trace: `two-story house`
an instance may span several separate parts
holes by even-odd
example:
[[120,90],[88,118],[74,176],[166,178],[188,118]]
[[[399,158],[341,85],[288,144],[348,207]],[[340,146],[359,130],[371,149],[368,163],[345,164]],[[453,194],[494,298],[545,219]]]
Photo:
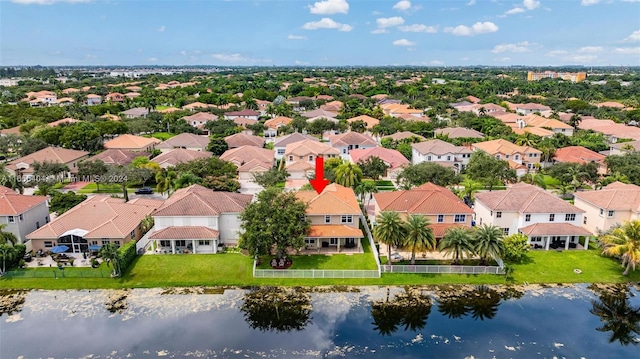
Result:
[[[522,233],[528,236],[531,247],[535,249],[560,249],[581,248],[588,249],[588,242],[592,232],[582,227],[584,210],[573,205],[538,187],[520,182],[505,190],[484,192],[475,194],[475,206],[476,220],[479,225],[488,224],[496,226],[502,229],[505,236],[517,233]],[[580,243],[581,236],[585,240]]]
[[276,137],[277,137],[278,133],[278,129],[283,126],[289,125],[293,120],[291,118],[283,116],[279,116],[272,119],[265,121],[264,125],[266,129],[264,131],[264,136],[268,142],[273,142]]
[[340,252],[345,250],[361,252],[362,248],[361,241],[363,234],[359,227],[361,211],[354,192],[352,189],[334,183],[329,185],[319,194],[314,191],[298,191],[295,196],[307,204],[306,218],[312,222],[309,232],[305,237],[306,249],[312,249],[334,251]]
[[456,146],[447,142],[437,139],[411,144],[412,148],[412,164],[418,164],[424,162],[433,162],[445,166],[454,168],[458,172],[464,169],[468,164],[473,151],[466,147],[462,146]]
[[441,239],[449,228],[456,227],[462,227],[471,228],[474,213],[472,209],[465,204],[454,194],[449,189],[430,183],[425,184],[407,191],[399,191],[374,193],[375,204],[374,211],[376,217],[383,211],[399,212],[401,217],[405,218],[411,215],[423,215],[430,220],[434,235],[437,240]]
[[599,190],[589,191],[579,191],[574,193],[575,202],[575,206],[585,211],[583,221],[583,227],[594,233],[605,231],[618,224],[622,224],[627,221],[631,221],[640,219],[640,186],[618,182],[614,182]]
[[0,224],[6,224],[2,231],[11,233],[15,235],[18,241],[16,244],[24,243],[26,235],[34,231],[49,222],[50,218],[49,216],[48,199],[46,196],[30,196],[22,195],[7,187],[0,186]]
[[584,164],[593,163],[597,166],[599,174],[604,175],[607,173],[607,169],[605,161],[606,156],[581,146],[567,146],[569,147],[560,148],[555,151],[553,162],[556,163],[573,163]]
[[105,100],[108,102],[124,102],[124,100],[125,96],[121,93],[116,92],[114,93],[110,93],[105,96]]
[[383,161],[387,168],[386,172],[383,177],[390,179],[394,179],[398,177],[399,173],[403,171],[405,167],[409,165],[409,162],[399,151],[382,147],[373,147],[365,149],[354,149],[350,151],[350,162],[355,163],[364,162],[373,157],[376,157]]
[[167,152],[173,149],[178,148],[186,149],[194,151],[205,151],[210,141],[209,136],[203,136],[190,133],[181,133],[164,141],[156,146],[156,148],[161,150],[161,152]]
[[366,135],[356,132],[350,131],[348,132],[329,136],[329,140],[332,147],[336,149],[340,152],[340,155],[343,159],[348,160],[350,150],[355,149],[365,149],[374,147],[378,146],[377,142],[372,138]]
[[245,110],[237,111],[225,112],[225,119],[229,120],[233,120],[237,118],[241,117],[257,121],[259,119],[260,113],[260,112],[249,109],[243,109]]
[[205,112],[199,112],[192,115],[181,118],[193,127],[200,130],[204,130],[204,126],[210,121],[214,121],[218,120],[218,116],[211,113]]
[[101,104],[102,100],[102,97],[98,95],[94,94],[88,94],[86,97],[86,101],[87,105],[91,106]]
[[528,171],[533,171],[540,162],[541,158],[542,152],[532,147],[516,145],[504,139],[497,139],[497,140],[481,142],[472,144],[473,150],[481,150],[496,158],[510,162],[510,164],[518,165],[520,166],[510,166],[516,169],[518,176],[522,176]]
[[567,136],[573,136],[573,127],[561,121],[556,119],[543,117],[535,114],[530,114],[521,118],[516,122],[519,128],[524,128],[525,126],[541,128],[546,129],[550,129],[554,133],[561,133]]
[[236,245],[238,240],[241,222],[239,215],[251,201],[254,196],[244,194],[225,192],[217,192],[199,185],[193,185],[177,190],[153,214],[154,226],[143,241],[142,245],[149,250],[159,253],[217,253],[220,247],[224,245]]
[[284,158],[287,172],[290,174],[284,188],[295,189],[299,188],[315,175],[315,161],[317,157],[321,157],[326,160],[332,158],[338,158],[339,154],[338,150],[322,142],[311,140],[305,140],[297,142],[291,143],[286,146]]
[[128,134],[122,134],[115,138],[104,143],[104,148],[109,149],[118,149],[134,151],[147,152],[152,152],[156,145],[160,144],[162,141],[158,139],[154,138],[150,138]]
[[41,163],[46,162],[61,163],[67,165],[69,171],[64,174],[69,180],[73,175],[77,174],[78,164],[81,160],[88,158],[89,152],[68,149],[56,147],[47,147],[43,149],[9,162],[5,167],[11,176],[19,176],[23,182],[28,182],[32,179],[34,171],[33,166],[35,162]]
[[275,157],[278,161],[284,157],[286,149],[286,146],[292,143],[298,142],[306,140],[312,140],[310,141],[320,142],[319,138],[309,135],[305,135],[301,133],[296,132],[291,134],[275,139],[274,143]]

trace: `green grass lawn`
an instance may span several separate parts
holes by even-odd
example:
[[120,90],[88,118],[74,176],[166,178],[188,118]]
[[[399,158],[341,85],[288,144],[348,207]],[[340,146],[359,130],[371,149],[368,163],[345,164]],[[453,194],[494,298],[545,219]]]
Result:
[[157,111],[165,110],[171,107],[172,106],[159,106],[161,105],[155,107],[156,112]]
[[[122,190],[119,184],[100,184],[100,189],[98,192],[96,183],[92,182],[75,192],[79,194],[100,193],[122,193]],[[128,192],[133,192],[136,190],[128,187]]]
[[[325,269],[368,270],[376,270],[377,267],[372,253],[368,241],[363,241],[363,245],[364,253],[358,254],[306,255],[298,255],[288,256],[294,261],[290,269]],[[275,256],[262,256],[261,259],[260,269],[271,269],[270,260]]]
[[555,178],[548,175],[543,175],[543,179],[545,184],[549,189],[558,187],[561,185],[561,181]]
[[165,141],[170,138],[175,136],[177,135],[173,133],[163,132],[152,133],[151,137],[159,139],[163,141]]

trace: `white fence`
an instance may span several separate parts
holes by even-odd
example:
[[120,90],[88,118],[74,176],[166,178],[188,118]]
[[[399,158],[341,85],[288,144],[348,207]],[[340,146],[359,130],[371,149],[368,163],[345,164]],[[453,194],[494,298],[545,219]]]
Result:
[[382,268],[383,272],[388,273],[423,273],[446,274],[504,274],[504,268],[497,266],[468,266],[446,265],[383,265]]
[[380,277],[381,269],[381,264],[379,258],[379,254],[369,227],[365,217],[362,213],[359,217],[362,225],[365,228],[366,236],[369,241],[370,247],[374,256],[378,270],[379,274],[378,277]]
[[254,277],[261,278],[379,278],[381,273],[377,270],[319,270],[315,269],[303,270],[293,270],[289,269],[283,270],[261,269],[256,269],[254,264]]

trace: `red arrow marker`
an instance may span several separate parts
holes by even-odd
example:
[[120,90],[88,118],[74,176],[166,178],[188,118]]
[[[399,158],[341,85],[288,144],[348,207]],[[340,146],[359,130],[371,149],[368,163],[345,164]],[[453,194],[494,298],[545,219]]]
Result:
[[312,180],[309,180],[310,183],[319,195],[329,183],[330,181],[324,178],[324,164],[323,157],[316,157],[315,164],[315,172],[316,178]]

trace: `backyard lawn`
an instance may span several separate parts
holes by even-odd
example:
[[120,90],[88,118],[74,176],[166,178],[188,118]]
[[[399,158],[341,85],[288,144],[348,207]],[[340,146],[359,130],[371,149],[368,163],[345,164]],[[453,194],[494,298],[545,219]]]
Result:
[[[121,185],[116,184],[100,184],[100,189],[98,192],[96,183],[92,182],[80,189],[75,192],[79,194],[102,193],[122,193]],[[135,189],[128,189],[129,192],[133,192]]]

